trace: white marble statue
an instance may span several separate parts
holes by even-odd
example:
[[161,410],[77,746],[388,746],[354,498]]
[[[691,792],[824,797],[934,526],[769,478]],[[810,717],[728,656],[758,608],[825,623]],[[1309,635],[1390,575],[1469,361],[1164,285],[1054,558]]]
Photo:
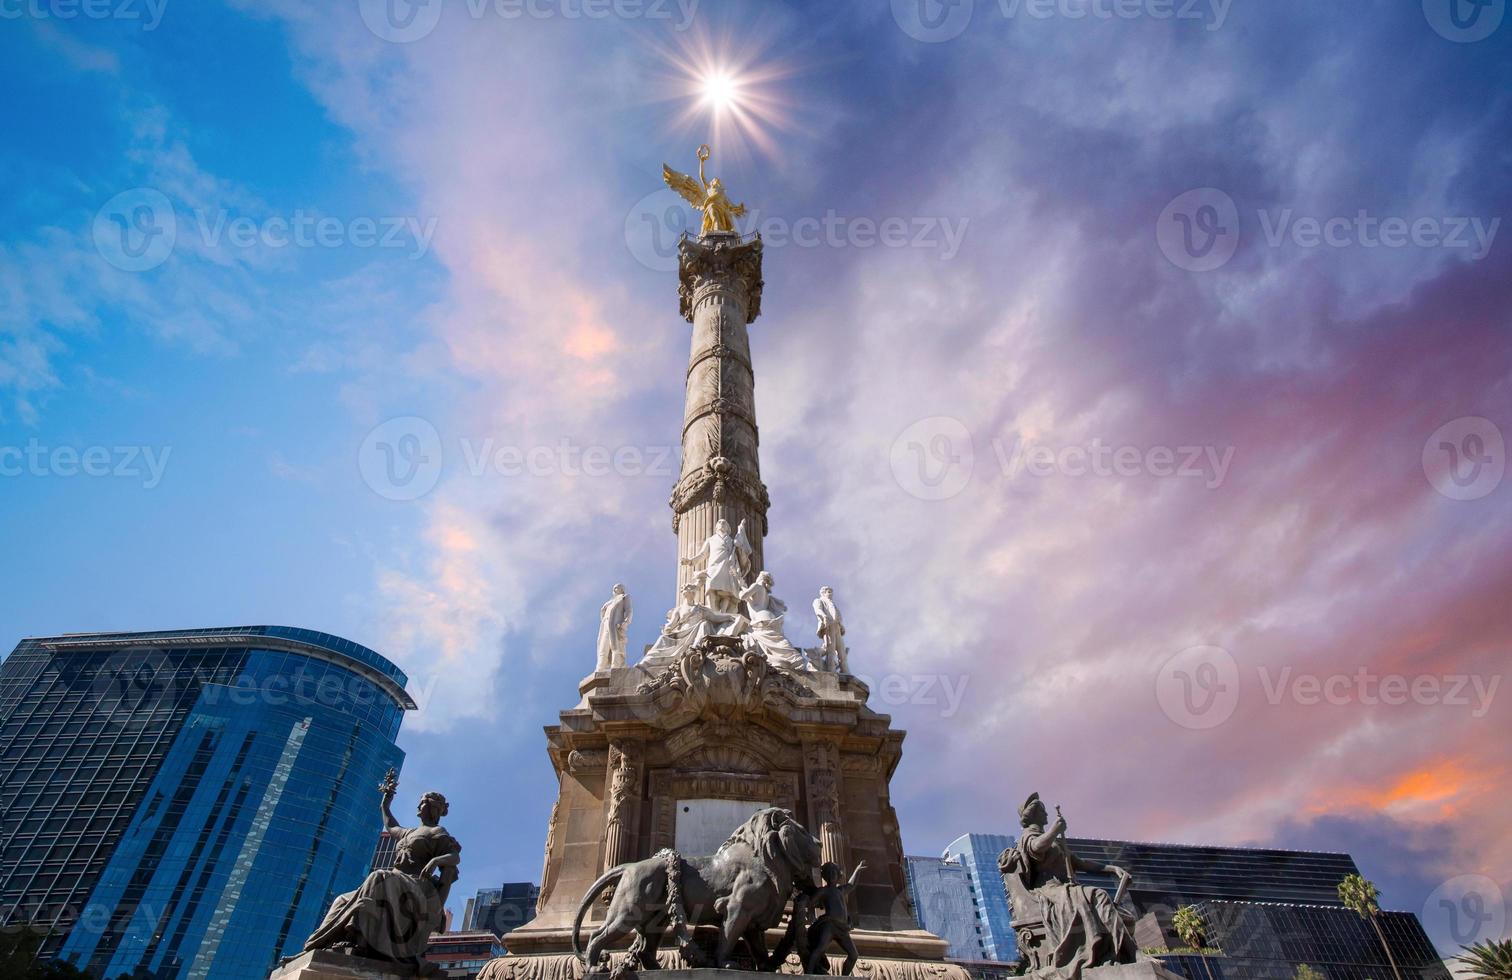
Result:
[[600,627],[597,640],[597,671],[604,671],[616,667],[624,667],[626,662],[627,633],[632,617],[631,601],[623,585],[617,583],[613,586],[611,598],[602,605],[600,613]]
[[761,652],[772,665],[792,670],[812,670],[806,657],[788,641],[783,632],[783,620],[786,610],[785,604],[770,592],[775,580],[769,572],[762,571],[753,583],[741,591],[739,598],[746,605],[749,622],[744,632],[740,634],[747,649]]
[[717,633],[733,634],[745,628],[745,618],[737,614],[718,612],[698,602],[698,588],[690,583],[682,587],[680,604],[668,613],[667,621],[656,643],[647,651],[645,659],[674,655],[700,641],[706,636]]
[[822,586],[819,597],[813,601],[812,607],[817,620],[816,633],[821,642],[819,670],[848,673],[847,655],[848,651],[844,638],[845,628],[840,612],[833,599],[833,589],[829,586]]
[[717,613],[735,614],[744,583],[741,567],[742,561],[749,561],[751,547],[745,536],[743,521],[739,537],[732,535],[728,521],[721,519],[716,524],[714,533],[706,540],[697,553],[680,561],[684,565],[703,564],[700,575],[703,591],[702,602]]

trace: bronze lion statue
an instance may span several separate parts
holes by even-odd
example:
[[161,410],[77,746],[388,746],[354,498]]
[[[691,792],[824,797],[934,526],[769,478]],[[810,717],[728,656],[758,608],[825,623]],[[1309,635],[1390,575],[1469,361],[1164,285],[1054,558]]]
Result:
[[[720,928],[715,965],[730,968],[735,942],[744,937],[759,970],[768,969],[764,932],[779,923],[795,885],[811,890],[814,870],[821,864],[821,845],[786,809],[766,808],[751,816],[712,856],[687,858],[667,849],[645,860],[623,864],[609,870],[590,887],[579,905],[573,927],[573,950],[592,974],[609,970],[608,948],[634,933],[629,954],[642,970],[658,969],[657,952],[667,926],[672,925],[684,958],[696,967],[700,955],[692,944],[691,929],[701,924]],[[609,885],[615,885],[605,920],[590,938],[585,955],[580,942],[581,923],[590,905]]]

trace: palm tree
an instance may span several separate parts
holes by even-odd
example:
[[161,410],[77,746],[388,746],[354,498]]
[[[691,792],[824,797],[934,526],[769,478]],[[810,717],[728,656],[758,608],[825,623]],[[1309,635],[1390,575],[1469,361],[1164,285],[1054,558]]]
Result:
[[1394,957],[1381,929],[1378,919],[1380,911],[1378,904],[1379,890],[1373,883],[1358,874],[1352,874],[1345,877],[1338,886],[1338,895],[1343,904],[1371,922],[1386,955],[1396,980],[1402,980],[1402,976],[1395,962]]
[[1326,980],[1325,975],[1308,964],[1299,964],[1295,972],[1293,980]]
[[1195,951],[1201,959],[1209,980],[1214,979],[1206,957],[1202,951],[1206,943],[1205,926],[1200,913],[1193,905],[1179,907],[1173,915],[1172,926],[1182,942]]
[[1512,939],[1497,941],[1485,941],[1461,948],[1465,951],[1454,958],[1466,967],[1469,975],[1480,980],[1512,980]]

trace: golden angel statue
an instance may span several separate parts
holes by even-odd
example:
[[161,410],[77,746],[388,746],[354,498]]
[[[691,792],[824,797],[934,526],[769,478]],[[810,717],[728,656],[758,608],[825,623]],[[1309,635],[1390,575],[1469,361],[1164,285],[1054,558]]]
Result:
[[664,164],[663,171],[664,181],[702,214],[700,236],[722,232],[726,233],[737,232],[733,219],[746,215],[746,207],[742,204],[731,204],[719,179],[705,180],[703,167],[710,156],[710,147],[705,143],[698,148],[699,171],[697,179],[674,170]]

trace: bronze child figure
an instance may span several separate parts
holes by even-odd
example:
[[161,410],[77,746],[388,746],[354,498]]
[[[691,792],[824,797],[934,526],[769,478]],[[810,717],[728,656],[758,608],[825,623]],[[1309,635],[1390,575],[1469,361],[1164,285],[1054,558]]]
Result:
[[850,935],[851,926],[848,908],[848,898],[855,888],[859,875],[866,866],[864,860],[857,865],[848,882],[841,883],[841,868],[833,862],[825,862],[820,869],[823,885],[815,891],[809,902],[816,916],[808,935],[809,956],[804,970],[810,974],[826,973],[826,952],[831,943],[838,944],[846,955],[840,975],[850,976],[860,955]]

